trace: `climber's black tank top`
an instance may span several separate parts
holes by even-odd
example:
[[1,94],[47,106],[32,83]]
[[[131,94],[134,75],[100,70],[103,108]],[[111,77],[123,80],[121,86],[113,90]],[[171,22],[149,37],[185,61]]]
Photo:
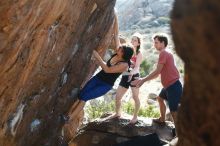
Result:
[[[112,87],[114,84],[114,83],[116,80],[121,74],[122,73],[107,73],[103,70],[100,71],[100,72],[95,75],[101,80],[111,85]],[[112,66],[110,62],[111,60],[116,54],[114,55],[107,61],[107,65],[108,67]],[[124,62],[128,63],[125,61],[121,61],[119,62],[115,64],[117,64],[121,62]]]

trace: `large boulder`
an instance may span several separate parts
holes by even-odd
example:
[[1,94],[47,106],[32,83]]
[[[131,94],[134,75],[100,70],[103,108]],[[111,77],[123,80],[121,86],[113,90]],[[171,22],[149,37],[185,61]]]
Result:
[[157,133],[162,144],[164,145],[173,138],[172,132],[173,126],[172,122],[167,122],[167,125],[163,127],[154,123],[152,123],[152,120],[147,118],[140,120],[134,125],[129,125],[129,118],[124,117],[123,119],[112,119],[108,120],[104,119],[100,119],[93,122],[89,123],[79,130],[79,132],[76,137],[72,140],[69,146],[110,146],[119,144],[136,138],[140,136],[144,136],[149,135],[153,133]]
[[181,102],[181,106],[178,118],[179,146],[220,146],[220,137],[219,133],[220,125],[220,108],[219,104],[220,90],[220,67],[219,63],[220,53],[220,43],[219,39],[220,29],[219,30],[220,22],[220,0],[203,1],[175,0],[174,7],[172,14],[172,32],[177,52],[184,61],[185,63],[185,84],[183,96]]
[[[49,1],[41,0],[1,0],[0,3],[0,65],[0,146],[55,146],[61,143],[59,140],[64,136],[61,131],[66,119],[62,116],[67,113],[78,94],[80,87],[84,82],[93,72],[95,68],[94,62],[90,62],[92,51],[96,48],[102,55],[112,39],[114,32],[114,10],[115,0],[73,0],[68,0],[64,1],[58,0]],[[70,131],[69,133],[75,133]]]

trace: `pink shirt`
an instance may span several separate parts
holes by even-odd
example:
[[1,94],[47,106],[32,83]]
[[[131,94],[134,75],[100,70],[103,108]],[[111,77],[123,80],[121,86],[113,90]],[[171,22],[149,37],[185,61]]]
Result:
[[136,54],[135,56],[132,56],[132,58],[130,60],[135,63],[137,59],[137,58]]
[[179,73],[175,65],[173,55],[165,50],[164,50],[160,52],[158,64],[164,64],[164,65],[160,74],[161,74],[161,81],[164,88],[166,88],[173,84],[174,83],[178,80],[179,80]]

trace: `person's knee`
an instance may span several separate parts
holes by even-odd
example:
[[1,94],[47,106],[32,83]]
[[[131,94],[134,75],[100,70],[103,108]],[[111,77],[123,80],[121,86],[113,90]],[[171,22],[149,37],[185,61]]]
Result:
[[176,113],[178,109],[179,105],[179,103],[177,101],[169,100],[168,104],[169,102],[169,108],[171,113]]
[[115,97],[116,102],[121,102],[122,98],[122,96],[117,96],[116,94],[116,99]]
[[133,99],[135,103],[140,103],[140,100],[138,96],[133,96]]
[[121,100],[116,100],[116,105],[121,105]]

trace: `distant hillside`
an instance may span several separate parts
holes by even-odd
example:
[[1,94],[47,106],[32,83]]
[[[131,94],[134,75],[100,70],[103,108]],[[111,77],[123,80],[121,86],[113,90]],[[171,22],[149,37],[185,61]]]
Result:
[[160,21],[160,17],[169,17],[169,14],[172,8],[172,5],[174,0],[129,0],[117,0],[116,6],[115,7],[117,11],[119,20],[120,30],[134,29],[134,27],[138,27],[142,28],[156,26],[154,25],[160,26],[161,22]]
[[[130,37],[131,37],[133,33],[138,32],[142,34],[143,36],[143,40],[142,44],[144,49],[143,50],[144,53],[148,56],[148,60],[152,61],[155,60],[155,51],[154,49],[150,49],[152,46],[152,39],[153,34],[160,32],[167,33],[170,37],[171,39],[170,27],[170,14],[174,0],[121,0],[117,0],[117,2],[115,8],[118,16],[120,33],[129,43],[130,41]],[[170,41],[170,48],[174,48],[173,46],[172,39]]]

